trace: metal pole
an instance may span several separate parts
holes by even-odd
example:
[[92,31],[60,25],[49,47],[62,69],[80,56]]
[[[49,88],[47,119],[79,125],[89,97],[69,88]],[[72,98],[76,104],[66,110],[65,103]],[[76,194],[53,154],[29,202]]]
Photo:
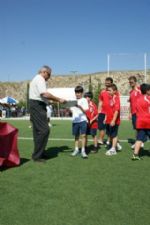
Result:
[[147,53],[145,53],[144,56],[144,81],[146,84],[147,80]]
[[60,117],[60,105],[58,101],[57,103],[57,109],[58,117]]
[[107,54],[107,74],[109,78],[110,70],[110,54]]

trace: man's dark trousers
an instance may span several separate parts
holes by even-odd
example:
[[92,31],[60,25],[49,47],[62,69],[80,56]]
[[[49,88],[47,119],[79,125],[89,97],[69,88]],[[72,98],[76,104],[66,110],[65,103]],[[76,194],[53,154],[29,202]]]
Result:
[[31,100],[30,98],[30,119],[32,123],[33,129],[34,148],[34,150],[32,155],[32,159],[35,160],[42,158],[44,152],[47,144],[50,131],[49,129],[47,117],[46,105],[44,102],[36,100]]

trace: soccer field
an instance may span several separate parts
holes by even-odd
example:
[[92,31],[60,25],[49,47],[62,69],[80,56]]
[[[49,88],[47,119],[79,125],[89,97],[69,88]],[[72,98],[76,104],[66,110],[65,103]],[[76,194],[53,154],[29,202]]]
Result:
[[[13,125],[19,129],[19,134],[18,145],[21,158],[21,166],[0,171],[0,197],[1,201],[0,210],[0,225],[150,225],[149,216],[150,206],[149,202],[150,196],[150,178],[149,174],[150,162],[150,142],[146,142],[142,155],[143,160],[139,161],[131,161],[132,151],[129,143],[135,137],[130,122],[123,121],[119,131],[119,136],[123,150],[115,156],[109,157],[105,155],[106,150],[104,146],[100,148],[98,154],[89,154],[89,158],[85,160],[78,156],[74,158],[70,156],[74,146],[73,137],[71,133],[71,121],[52,121],[52,126],[50,138],[47,146],[47,150],[49,157],[46,164],[35,163],[30,159],[33,148],[32,129],[29,129],[29,121],[8,121]],[[93,144],[90,140],[89,145]]]

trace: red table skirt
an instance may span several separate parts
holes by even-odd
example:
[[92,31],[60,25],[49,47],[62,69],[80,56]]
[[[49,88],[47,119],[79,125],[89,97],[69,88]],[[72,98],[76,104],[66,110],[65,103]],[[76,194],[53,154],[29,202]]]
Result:
[[20,163],[20,158],[18,149],[17,145],[18,129],[9,124],[5,122],[0,122],[0,166],[4,166],[9,167],[18,166]]

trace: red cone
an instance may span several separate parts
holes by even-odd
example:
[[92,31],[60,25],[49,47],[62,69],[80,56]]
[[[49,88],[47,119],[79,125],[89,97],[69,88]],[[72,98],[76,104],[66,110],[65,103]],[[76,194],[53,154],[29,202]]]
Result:
[[9,124],[5,122],[0,122],[0,166],[10,167],[17,166],[20,164],[20,158],[18,149],[17,145],[18,129]]

